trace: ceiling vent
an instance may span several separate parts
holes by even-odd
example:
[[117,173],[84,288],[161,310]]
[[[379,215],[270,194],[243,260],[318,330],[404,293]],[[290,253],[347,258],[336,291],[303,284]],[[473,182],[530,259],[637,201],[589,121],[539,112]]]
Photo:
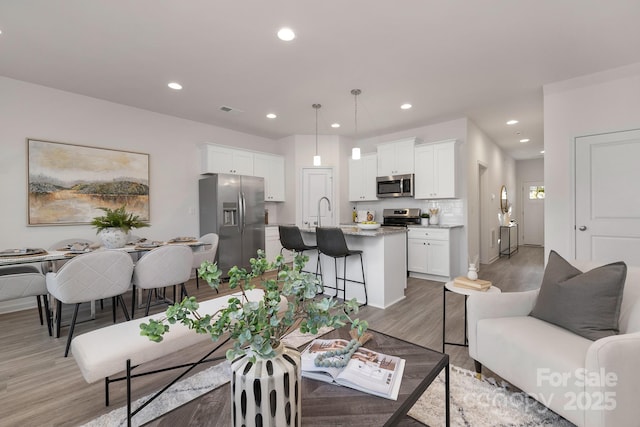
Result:
[[224,105],[218,108],[223,112],[232,113],[242,113],[243,111],[239,109],[232,107]]

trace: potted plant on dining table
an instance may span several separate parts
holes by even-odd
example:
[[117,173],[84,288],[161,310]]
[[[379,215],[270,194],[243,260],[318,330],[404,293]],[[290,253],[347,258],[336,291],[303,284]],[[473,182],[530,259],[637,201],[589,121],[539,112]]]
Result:
[[[320,280],[313,274],[301,271],[309,257],[296,255],[292,268],[288,266],[280,254],[273,263],[266,261],[263,250],[258,250],[258,257],[250,260],[250,271],[234,266],[228,272],[230,289],[240,289],[240,296],[231,296],[225,307],[210,315],[198,314],[198,304],[195,297],[189,297],[167,309],[165,319],[156,320],[152,319],[140,325],[142,335],[154,341],[160,342],[164,334],[170,332],[170,324],[181,323],[198,333],[208,333],[214,341],[228,335],[233,341],[233,347],[227,350],[226,356],[232,363],[232,415],[237,425],[264,426],[300,425],[301,407],[301,360],[298,350],[283,345],[280,340],[290,332],[298,329],[303,333],[317,334],[321,326],[340,327],[350,323],[352,338],[362,343],[367,337],[367,322],[352,318],[359,311],[356,299],[339,303],[335,298],[318,296],[323,292]],[[221,282],[222,273],[215,263],[204,261],[198,270],[199,277],[207,281],[212,288],[217,289]],[[263,293],[260,300],[249,300],[246,292],[257,288],[258,281]],[[277,270],[277,275],[269,274],[269,270]]]
[[107,248],[111,249],[124,247],[127,242],[129,233],[131,229],[136,228],[149,227],[148,223],[141,220],[138,215],[126,211],[126,204],[120,207],[115,209],[103,207],[99,207],[99,209],[105,212],[105,215],[94,217],[90,224],[97,229],[97,233],[103,245]]

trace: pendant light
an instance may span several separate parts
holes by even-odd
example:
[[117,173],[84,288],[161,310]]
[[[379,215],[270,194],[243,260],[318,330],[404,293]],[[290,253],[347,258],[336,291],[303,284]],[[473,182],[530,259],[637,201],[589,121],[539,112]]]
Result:
[[319,154],[318,153],[318,109],[322,108],[321,107],[321,104],[312,104],[312,106],[315,110],[315,154],[313,158],[313,165],[316,166],[321,166],[321,158]]
[[[350,92],[353,96],[354,94],[355,106],[355,137],[353,138],[357,138],[358,129],[357,112],[358,111],[357,106],[357,101],[358,95],[360,95],[362,91],[359,89],[354,89]],[[352,159],[355,160],[359,160],[361,157],[361,153],[360,148],[356,146],[352,148]]]

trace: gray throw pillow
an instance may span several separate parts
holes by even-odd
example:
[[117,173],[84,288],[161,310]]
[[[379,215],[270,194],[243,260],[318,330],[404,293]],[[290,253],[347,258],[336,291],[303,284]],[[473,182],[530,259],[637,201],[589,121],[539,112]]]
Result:
[[584,273],[574,267],[554,251],[551,251],[536,304],[530,315],[566,329],[591,340],[595,340],[619,333],[619,316],[627,268],[625,262],[618,262],[602,266]]

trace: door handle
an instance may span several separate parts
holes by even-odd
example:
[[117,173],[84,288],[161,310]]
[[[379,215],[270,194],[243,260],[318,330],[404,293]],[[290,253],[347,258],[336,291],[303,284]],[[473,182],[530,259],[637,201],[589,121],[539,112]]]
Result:
[[580,226],[579,229],[580,231],[584,231],[588,228],[585,226]]

